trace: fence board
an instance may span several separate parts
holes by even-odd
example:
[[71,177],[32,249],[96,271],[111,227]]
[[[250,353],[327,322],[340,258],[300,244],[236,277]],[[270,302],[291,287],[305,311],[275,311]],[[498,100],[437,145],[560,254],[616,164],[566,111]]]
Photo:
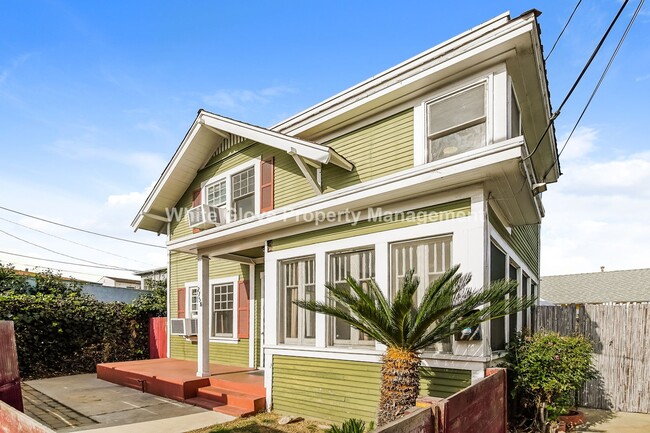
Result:
[[150,359],[165,358],[167,357],[167,317],[151,317],[149,325],[149,341]]
[[0,399],[19,411],[23,412],[23,405],[17,354],[13,321],[0,321]]
[[582,406],[620,411],[650,413],[650,345],[650,304],[596,304],[592,305],[543,306],[538,308],[537,329],[544,329],[557,332],[563,335],[582,334],[594,343],[593,363],[598,373],[597,378],[588,382],[578,396],[579,402]]

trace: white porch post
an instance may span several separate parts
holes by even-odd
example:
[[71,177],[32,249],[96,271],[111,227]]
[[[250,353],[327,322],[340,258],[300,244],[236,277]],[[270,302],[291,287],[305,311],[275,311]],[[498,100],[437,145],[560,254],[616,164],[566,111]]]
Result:
[[209,360],[209,298],[209,257],[205,256],[198,256],[198,345],[197,362],[198,360],[197,377],[210,377]]

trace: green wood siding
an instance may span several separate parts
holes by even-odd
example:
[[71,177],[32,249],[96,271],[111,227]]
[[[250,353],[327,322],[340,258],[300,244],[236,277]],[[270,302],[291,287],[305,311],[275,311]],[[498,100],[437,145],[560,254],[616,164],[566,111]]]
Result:
[[361,221],[355,225],[347,225],[335,226],[272,240],[271,247],[273,251],[286,249],[318,243],[384,231],[411,226],[421,223],[426,223],[445,220],[471,215],[471,198],[461,200],[413,210],[417,212],[426,214],[426,218],[396,219],[390,221],[376,220]]
[[[323,191],[328,192],[373,179],[413,167],[413,110],[409,109],[349,133],[325,143],[334,148],[355,164],[355,168],[352,173],[332,165],[324,165],[322,173]],[[187,209],[191,207],[193,191],[201,187],[201,183],[253,159],[275,157],[274,205],[276,209],[316,196],[308,182],[291,156],[274,148],[248,140],[246,140],[215,156],[197,174],[193,182],[176,205],[176,209]],[[188,225],[187,215],[183,212],[183,218],[171,221],[171,238],[176,239],[193,233]]]
[[[341,422],[349,418],[357,418],[367,421],[375,421],[380,389],[380,364],[365,362],[330,360],[315,358],[280,356],[273,357],[273,409],[279,413],[305,416],[335,422]],[[423,377],[421,381],[422,395],[447,396],[468,386],[471,381],[471,373],[465,370],[422,368]]]
[[[237,344],[217,343],[211,342],[209,345],[209,358],[211,363],[215,363],[235,366],[248,367],[249,343],[249,339],[241,339]],[[197,344],[190,341],[180,336],[171,336],[171,358],[180,359],[197,360]]]
[[[169,314],[173,318],[177,317],[178,309],[177,298],[178,294],[177,289],[184,287],[185,283],[197,281],[197,257],[184,253],[172,252],[170,256],[170,300],[171,306]],[[229,365],[248,366],[249,362],[248,357],[249,343],[248,339],[240,339],[237,344],[217,343],[210,343],[210,361]],[[210,262],[210,279],[223,278],[238,275],[240,279],[249,279],[248,265],[244,265],[237,262],[212,258]],[[171,336],[171,357],[179,359],[197,359],[197,345],[179,336]]]
[[540,244],[540,232],[541,224],[513,226],[510,234],[506,229],[490,208],[488,213],[490,222],[500,235],[531,270],[534,274],[533,276],[539,278]]
[[366,126],[325,143],[334,149],[354,164],[355,168],[350,174],[341,168],[329,165],[323,167],[322,171],[323,191],[328,192],[377,178],[410,168],[414,167],[413,144],[414,129],[413,122],[413,109],[409,109]]

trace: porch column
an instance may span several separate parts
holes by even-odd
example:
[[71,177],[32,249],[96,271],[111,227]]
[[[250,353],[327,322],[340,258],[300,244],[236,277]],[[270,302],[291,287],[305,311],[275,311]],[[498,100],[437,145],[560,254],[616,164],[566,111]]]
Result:
[[198,377],[210,377],[209,360],[209,292],[209,257],[205,256],[198,256],[198,335],[198,348],[197,359],[198,363],[197,372]]

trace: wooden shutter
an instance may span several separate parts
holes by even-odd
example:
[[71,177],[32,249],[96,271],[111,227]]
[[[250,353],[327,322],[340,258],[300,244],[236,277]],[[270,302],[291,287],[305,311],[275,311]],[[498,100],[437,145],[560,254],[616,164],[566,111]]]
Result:
[[195,207],[200,205],[201,203],[202,205],[201,189],[197,189],[193,191],[192,196],[192,207]]
[[185,318],[186,310],[186,288],[182,287],[184,288],[181,288],[177,289],[177,317],[180,318]]
[[274,158],[273,157],[261,161],[260,191],[260,212],[266,212],[274,209]]
[[249,295],[250,285],[248,280],[240,280],[238,286],[238,338],[249,338],[250,302],[250,297]]

